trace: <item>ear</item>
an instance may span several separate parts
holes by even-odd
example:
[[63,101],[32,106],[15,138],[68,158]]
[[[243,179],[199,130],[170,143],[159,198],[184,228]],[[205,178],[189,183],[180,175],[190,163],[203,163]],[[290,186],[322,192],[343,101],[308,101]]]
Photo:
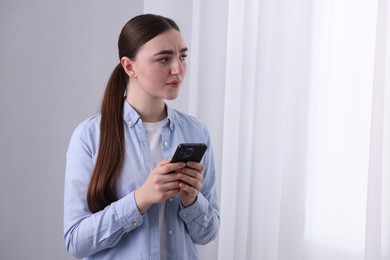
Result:
[[128,75],[131,78],[135,78],[136,76],[134,65],[135,62],[133,61],[127,57],[122,57],[121,60],[121,64],[125,71]]

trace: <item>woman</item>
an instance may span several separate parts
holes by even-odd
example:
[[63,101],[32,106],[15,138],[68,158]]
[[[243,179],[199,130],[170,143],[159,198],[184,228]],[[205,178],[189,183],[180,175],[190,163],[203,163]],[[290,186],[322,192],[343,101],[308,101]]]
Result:
[[[165,99],[170,100],[177,98],[186,70],[187,48],[177,25],[170,19],[160,16],[148,14],[137,16],[126,23],[121,32],[118,43],[120,62],[113,72],[106,87],[100,114],[94,116],[81,123],[74,131],[68,148],[66,169],[64,203],[64,238],[68,252],[77,258],[99,259],[199,259],[195,244],[206,244],[216,237],[219,227],[219,213],[215,183],[215,169],[211,143],[207,128],[195,118],[172,109],[165,104]],[[173,163],[169,161],[179,143],[207,143],[208,149],[201,162]]]

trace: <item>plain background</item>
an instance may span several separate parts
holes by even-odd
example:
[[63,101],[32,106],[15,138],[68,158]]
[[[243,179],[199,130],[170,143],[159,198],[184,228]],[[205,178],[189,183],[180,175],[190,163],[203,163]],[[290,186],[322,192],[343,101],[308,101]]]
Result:
[[[77,124],[98,111],[104,88],[110,74],[119,61],[117,51],[117,39],[123,24],[132,17],[144,12],[144,1],[139,0],[95,1],[9,0],[1,0],[0,5],[0,168],[0,259],[72,259],[66,252],[63,240],[63,186],[65,167],[65,155],[70,137]],[[179,107],[187,102],[189,90],[185,90],[182,99],[176,102]]]

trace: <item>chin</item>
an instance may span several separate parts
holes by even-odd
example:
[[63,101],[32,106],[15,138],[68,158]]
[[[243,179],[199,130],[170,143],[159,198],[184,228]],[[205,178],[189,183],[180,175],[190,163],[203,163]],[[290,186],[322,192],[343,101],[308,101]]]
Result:
[[174,96],[169,96],[164,99],[168,100],[175,100],[176,99],[178,95]]
[[165,99],[168,100],[175,100],[178,96],[179,93],[177,92],[175,93],[171,93],[165,96]]

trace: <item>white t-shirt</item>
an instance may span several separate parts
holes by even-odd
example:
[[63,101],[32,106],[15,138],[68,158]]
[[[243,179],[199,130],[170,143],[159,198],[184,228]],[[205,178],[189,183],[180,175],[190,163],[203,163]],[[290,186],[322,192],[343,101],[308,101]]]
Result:
[[[163,158],[162,149],[162,140],[161,136],[162,126],[166,123],[167,119],[162,121],[154,123],[143,122],[145,129],[147,138],[149,142],[150,149],[153,162],[156,167]],[[165,210],[165,201],[158,204],[159,217],[160,237],[160,250],[161,260],[167,259],[167,234]]]

